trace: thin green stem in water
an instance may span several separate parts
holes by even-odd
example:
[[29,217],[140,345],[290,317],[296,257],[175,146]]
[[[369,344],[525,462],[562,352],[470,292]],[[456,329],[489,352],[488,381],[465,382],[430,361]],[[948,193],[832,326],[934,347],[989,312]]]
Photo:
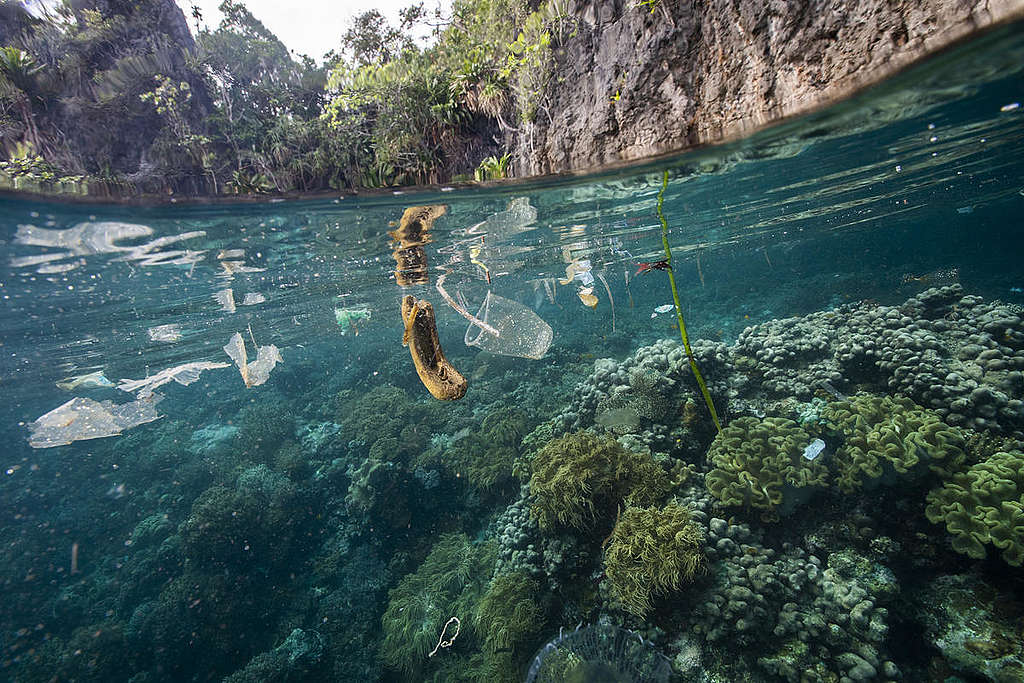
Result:
[[657,198],[657,212],[662,228],[662,238],[665,255],[665,263],[669,266],[666,270],[670,282],[677,319],[683,345],[692,371],[695,377],[717,430],[721,432],[721,425],[705,382],[697,366],[687,335],[677,288],[671,266],[672,257],[668,237],[668,225],[663,212],[664,195],[668,181],[668,172],[666,169],[663,173],[663,182]]

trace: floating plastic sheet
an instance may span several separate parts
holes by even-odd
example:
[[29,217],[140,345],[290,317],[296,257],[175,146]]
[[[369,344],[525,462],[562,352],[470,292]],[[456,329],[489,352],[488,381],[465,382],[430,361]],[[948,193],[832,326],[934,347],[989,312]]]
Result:
[[225,351],[238,367],[246,387],[258,386],[266,382],[277,363],[284,362],[276,345],[258,346],[256,360],[248,363],[244,342],[241,334],[236,332],[230,339],[227,345],[223,347]]
[[172,323],[163,325],[155,326],[147,330],[149,338],[153,341],[167,342],[171,343],[179,341],[182,335],[180,325]]
[[266,301],[266,297],[259,293],[250,292],[245,294],[243,300],[240,305],[247,306],[256,305]]
[[473,318],[463,338],[467,346],[474,346],[497,355],[512,356],[534,359],[539,359],[546,353],[553,339],[553,330],[548,324],[529,308],[519,303],[499,296],[489,291],[479,313]]
[[215,293],[213,297],[221,306],[221,310],[227,312],[235,312],[236,308],[232,289],[228,288]]
[[156,394],[149,398],[118,405],[109,400],[100,402],[81,397],[74,398],[42,416],[28,425],[31,435],[27,441],[32,448],[46,448],[69,444],[75,441],[109,437],[119,435],[125,430],[146,423],[154,421],[160,417],[155,406],[163,397]]
[[198,380],[204,370],[230,367],[229,363],[211,362],[192,362],[163,370],[156,374],[139,380],[133,380],[123,379],[119,381],[118,388],[127,392],[137,392],[138,398],[147,398],[153,395],[155,389],[172,381],[182,385],[188,385]]
[[72,391],[79,388],[84,388],[88,389],[106,387],[114,387],[113,383],[105,377],[102,370],[98,370],[90,373],[67,378],[61,381],[56,383],[56,386],[67,391]]

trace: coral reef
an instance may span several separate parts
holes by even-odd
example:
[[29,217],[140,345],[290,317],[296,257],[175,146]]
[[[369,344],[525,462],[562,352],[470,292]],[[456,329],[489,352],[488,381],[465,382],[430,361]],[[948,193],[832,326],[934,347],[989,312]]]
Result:
[[1010,565],[1018,567],[1024,563],[1024,454],[1017,452],[998,452],[963,473],[956,474],[940,488],[928,493],[926,514],[930,522],[944,524],[953,537],[952,546],[956,551],[977,559],[985,558],[988,544],[1000,550],[1002,558]]
[[1024,646],[1020,634],[1019,618],[1021,605],[1016,599],[1007,600],[1005,595],[979,574],[938,575],[913,597],[928,641],[938,648],[946,662],[956,671],[968,677],[1000,683],[1024,680]]
[[879,484],[890,484],[929,470],[944,474],[959,467],[964,460],[964,439],[959,429],[947,426],[934,412],[922,408],[909,399],[889,396],[879,397],[861,393],[847,399],[828,404],[821,412],[821,419],[827,428],[838,432],[843,440],[830,462],[836,473],[835,483],[842,492],[851,493],[863,485],[869,488]]
[[538,451],[531,462],[532,474],[529,484],[534,501],[531,511],[543,529],[559,525],[581,529],[591,526],[595,521],[607,518],[619,504],[647,505],[656,502],[668,493],[670,481],[665,472],[651,458],[627,450],[614,440],[582,432],[554,439]]
[[708,462],[712,468],[706,476],[706,484],[709,491],[726,505],[745,506],[786,514],[828,484],[828,471],[825,465],[817,460],[809,461],[801,456],[813,438],[794,421],[784,418],[765,418],[743,417],[735,420],[717,435],[708,452]]
[[474,546],[464,534],[449,534],[441,537],[416,571],[405,576],[389,594],[388,606],[382,618],[383,638],[380,643],[380,654],[386,665],[409,676],[418,677],[428,662],[428,655],[438,642],[446,622],[453,616],[459,616],[462,622],[459,634],[460,641],[473,641],[476,630],[471,617],[474,605],[481,599],[493,570],[494,558],[494,544]]
[[605,573],[609,581],[611,597],[628,612],[639,617],[646,615],[653,607],[652,598],[676,591],[683,585],[692,581],[696,573],[704,567],[703,530],[691,520],[690,509],[675,503],[662,507],[627,507],[620,516],[613,530],[605,555]]
[[540,583],[520,571],[496,576],[477,606],[474,617],[476,628],[483,641],[483,650],[488,653],[517,653],[520,659],[530,654],[524,646],[531,644],[533,637],[543,629],[545,618],[537,597],[541,596]]

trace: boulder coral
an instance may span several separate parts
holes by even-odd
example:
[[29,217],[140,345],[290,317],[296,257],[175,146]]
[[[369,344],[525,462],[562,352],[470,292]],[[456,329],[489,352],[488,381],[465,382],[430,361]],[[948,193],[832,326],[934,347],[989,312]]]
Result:
[[670,479],[663,469],[648,456],[629,451],[612,438],[599,437],[587,432],[581,432],[554,439],[538,451],[531,462],[532,474],[529,484],[534,500],[531,512],[543,529],[559,525],[585,529],[599,519],[611,516],[619,504],[649,505],[663,498],[669,491]]
[[629,613],[642,618],[652,609],[654,596],[668,594],[691,582],[696,574],[703,568],[705,561],[703,549],[704,533],[702,528],[692,520],[689,508],[675,503],[671,503],[664,507],[628,507],[622,513],[613,530],[605,557],[605,574],[609,580],[611,597]]
[[744,506],[786,514],[816,491],[828,485],[828,471],[820,458],[812,461],[801,456],[813,438],[793,420],[777,417],[758,418],[743,417],[735,420],[717,435],[708,452],[708,461],[712,468],[706,476],[707,489],[725,505]]
[[862,393],[848,399],[831,403],[822,410],[822,417],[827,427],[836,431],[843,442],[837,449],[832,460],[838,488],[845,493],[851,493],[863,486],[870,487],[903,479],[908,475],[925,472],[930,468],[941,473],[957,467],[964,459],[964,438],[958,429],[947,425],[932,411],[922,408],[907,398],[871,395]]
[[998,452],[984,461],[973,466],[965,473],[955,474],[945,485],[928,493],[926,515],[932,523],[945,523],[948,532],[953,536],[952,545],[956,551],[976,559],[984,559],[988,544],[999,549],[1004,560],[1010,565],[1018,567],[1024,564],[1024,454],[1017,452]]

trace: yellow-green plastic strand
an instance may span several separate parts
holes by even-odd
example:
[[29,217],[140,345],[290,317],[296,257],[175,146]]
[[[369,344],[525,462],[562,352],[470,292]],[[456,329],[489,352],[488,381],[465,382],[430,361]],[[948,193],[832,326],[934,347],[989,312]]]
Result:
[[672,292],[678,324],[683,345],[692,371],[695,377],[717,430],[721,432],[721,426],[713,403],[703,378],[699,370],[692,352],[685,326],[679,297],[671,264],[672,257],[668,237],[668,227],[666,219],[663,213],[663,200],[668,181],[668,173],[666,169],[663,173],[663,182],[657,198],[657,213],[661,224],[663,245],[666,258],[667,270]]

